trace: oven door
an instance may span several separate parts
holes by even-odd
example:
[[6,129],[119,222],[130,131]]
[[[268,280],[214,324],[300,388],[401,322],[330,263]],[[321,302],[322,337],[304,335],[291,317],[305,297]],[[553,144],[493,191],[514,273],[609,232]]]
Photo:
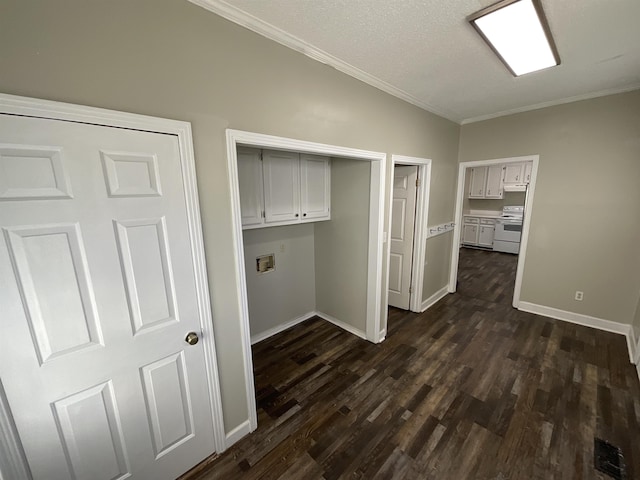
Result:
[[522,220],[501,219],[497,219],[495,231],[494,240],[520,243],[522,228]]

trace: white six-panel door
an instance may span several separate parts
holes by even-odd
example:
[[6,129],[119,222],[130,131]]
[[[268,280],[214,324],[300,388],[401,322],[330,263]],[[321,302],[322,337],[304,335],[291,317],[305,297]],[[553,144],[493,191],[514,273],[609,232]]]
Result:
[[393,182],[393,201],[391,211],[391,241],[389,263],[389,305],[408,310],[410,303],[410,295],[415,219],[417,166],[395,166]]
[[184,340],[189,332],[200,332],[193,264],[177,137],[170,135],[37,118],[0,115],[0,328],[0,377],[34,479],[173,479],[213,452],[214,437],[202,342],[191,346]]

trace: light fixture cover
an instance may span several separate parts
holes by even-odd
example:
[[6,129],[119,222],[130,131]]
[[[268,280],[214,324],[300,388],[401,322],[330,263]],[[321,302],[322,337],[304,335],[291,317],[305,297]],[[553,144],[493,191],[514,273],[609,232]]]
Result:
[[560,61],[545,17],[539,0],[504,0],[473,15],[467,20],[471,23],[513,74],[518,76],[558,65]]

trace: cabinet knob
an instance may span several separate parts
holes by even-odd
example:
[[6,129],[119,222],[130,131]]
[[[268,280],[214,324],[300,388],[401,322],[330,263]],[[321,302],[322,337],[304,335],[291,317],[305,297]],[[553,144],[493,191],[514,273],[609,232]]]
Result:
[[299,214],[297,213],[296,212],[295,217],[299,217]]
[[519,180],[519,176],[517,175],[516,174],[515,180],[518,181]]
[[303,216],[306,217],[307,215],[307,213],[304,213]]

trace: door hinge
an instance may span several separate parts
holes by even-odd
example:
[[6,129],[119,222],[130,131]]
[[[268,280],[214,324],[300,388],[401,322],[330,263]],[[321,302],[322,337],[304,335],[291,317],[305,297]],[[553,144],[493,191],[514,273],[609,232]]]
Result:
[[411,285],[409,288],[409,293],[413,293],[413,288]]
[[416,181],[416,187],[419,187],[421,184],[420,178],[417,178]]

